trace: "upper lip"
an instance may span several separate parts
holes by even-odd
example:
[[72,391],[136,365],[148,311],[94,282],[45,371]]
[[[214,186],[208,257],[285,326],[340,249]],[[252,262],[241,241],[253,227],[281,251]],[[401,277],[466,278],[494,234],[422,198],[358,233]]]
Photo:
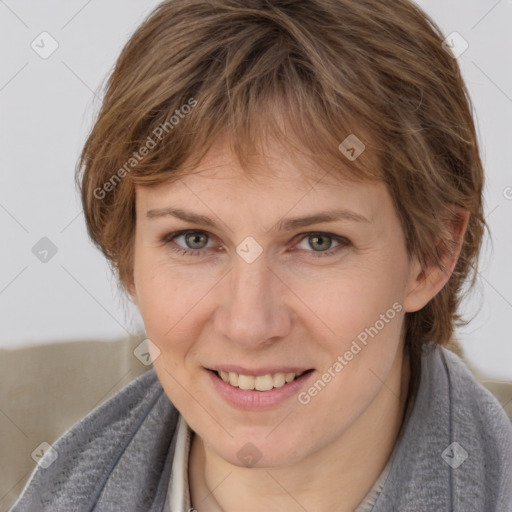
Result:
[[251,369],[236,365],[220,365],[218,366],[210,367],[209,369],[219,372],[224,371],[228,373],[232,372],[244,375],[253,376],[260,376],[269,374],[284,373],[302,373],[313,368],[309,368],[290,366],[283,366],[265,367],[253,368]]

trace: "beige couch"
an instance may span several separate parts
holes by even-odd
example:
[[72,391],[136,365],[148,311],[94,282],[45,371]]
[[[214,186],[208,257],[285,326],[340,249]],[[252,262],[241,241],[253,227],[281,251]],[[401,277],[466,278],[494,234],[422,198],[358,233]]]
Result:
[[[141,342],[141,338],[130,338],[112,342],[94,341],[59,343],[12,350],[0,349],[0,512],[6,511],[22,490],[36,464],[37,454],[41,452],[41,443],[50,445],[63,433],[85,415],[133,379],[150,368],[136,358],[134,352]],[[512,383],[497,382],[486,378],[473,370],[478,379],[493,392],[512,419]],[[461,348],[454,344],[450,348],[462,356]]]
[[141,342],[140,338],[130,338],[112,342],[90,341],[51,344],[13,350],[0,349],[0,512],[6,511],[15,500],[22,490],[36,464],[32,456],[37,457],[42,443],[52,444],[59,436],[94,408],[150,367],[143,364],[134,355],[134,350]]

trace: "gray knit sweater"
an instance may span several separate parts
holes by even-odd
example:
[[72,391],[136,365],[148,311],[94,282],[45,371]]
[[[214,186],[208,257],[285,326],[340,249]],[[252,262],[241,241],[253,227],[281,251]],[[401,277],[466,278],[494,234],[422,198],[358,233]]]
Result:
[[[391,469],[383,489],[373,508],[373,512],[512,512],[512,425],[496,399],[478,383],[462,361],[455,354],[429,344],[423,352],[421,382],[412,413],[393,453]],[[164,506],[176,442],[178,412],[166,396],[153,368],[128,385],[77,423],[54,443],[58,458],[45,469],[42,463],[37,467],[19,498],[9,512],[138,511],[161,512]]]

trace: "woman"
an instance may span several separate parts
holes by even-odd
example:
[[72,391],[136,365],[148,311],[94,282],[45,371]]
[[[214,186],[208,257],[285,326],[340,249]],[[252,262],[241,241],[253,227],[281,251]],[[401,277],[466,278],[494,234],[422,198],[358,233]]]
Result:
[[78,174],[89,234],[106,256],[142,315],[154,367],[84,418],[53,445],[57,459],[45,469],[38,467],[12,511],[43,510],[259,511],[263,510],[366,511],[510,510],[512,503],[512,426],[496,400],[475,379],[457,356],[445,349],[460,318],[457,312],[464,283],[474,277],[483,230],[482,196],[483,174],[469,99],[456,62],[436,25],[413,3],[345,0],[173,0],[162,3],[135,33],[122,51],[107,85],[104,103],[84,148]]

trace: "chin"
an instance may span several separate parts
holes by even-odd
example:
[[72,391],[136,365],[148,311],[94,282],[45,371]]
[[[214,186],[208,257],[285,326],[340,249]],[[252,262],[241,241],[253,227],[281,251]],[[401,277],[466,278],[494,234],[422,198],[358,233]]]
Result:
[[221,458],[231,464],[241,468],[277,468],[292,465],[305,456],[304,447],[304,443],[293,439],[289,437],[285,439],[277,436],[273,439],[269,439],[269,429],[265,429],[265,433],[259,435],[251,436],[246,434],[242,437],[236,436],[230,440],[229,445],[221,447],[216,443],[210,448],[215,450]]

